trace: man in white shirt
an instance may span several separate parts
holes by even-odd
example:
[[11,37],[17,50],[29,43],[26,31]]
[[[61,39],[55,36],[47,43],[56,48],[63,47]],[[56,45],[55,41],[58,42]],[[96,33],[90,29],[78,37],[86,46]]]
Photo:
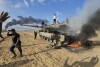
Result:
[[57,16],[58,15],[54,14],[53,19],[53,24],[57,24]]

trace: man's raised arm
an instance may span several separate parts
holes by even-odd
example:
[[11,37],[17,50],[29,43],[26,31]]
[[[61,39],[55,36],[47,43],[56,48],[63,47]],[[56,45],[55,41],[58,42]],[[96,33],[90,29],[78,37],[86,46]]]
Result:
[[12,36],[12,34],[8,33],[11,31],[9,30],[8,29],[7,36]]

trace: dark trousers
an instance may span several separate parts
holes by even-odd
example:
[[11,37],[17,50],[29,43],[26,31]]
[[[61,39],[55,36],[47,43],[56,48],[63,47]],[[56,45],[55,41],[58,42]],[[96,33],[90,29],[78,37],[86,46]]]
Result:
[[22,54],[21,44],[18,44],[17,46],[14,44],[12,44],[10,48],[10,50],[15,56],[16,54],[14,50],[15,46],[19,51],[21,56]]
[[55,20],[54,18],[53,23],[56,24],[56,19]]
[[34,38],[35,40],[37,37],[37,33],[33,34],[35,35]]

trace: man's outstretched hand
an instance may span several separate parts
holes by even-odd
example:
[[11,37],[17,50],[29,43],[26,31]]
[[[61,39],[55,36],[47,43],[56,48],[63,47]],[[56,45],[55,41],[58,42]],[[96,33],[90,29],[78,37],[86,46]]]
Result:
[[11,17],[9,15],[8,17],[8,12],[2,12],[0,15],[0,21],[4,22],[5,21],[9,18]]

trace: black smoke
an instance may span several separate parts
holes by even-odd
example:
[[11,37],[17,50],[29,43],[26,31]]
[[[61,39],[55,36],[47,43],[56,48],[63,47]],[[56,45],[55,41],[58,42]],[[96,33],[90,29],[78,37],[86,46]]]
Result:
[[48,20],[41,19],[37,19],[30,16],[28,17],[18,16],[19,19],[18,20],[14,19],[11,20],[13,21],[8,22],[5,27],[6,29],[10,26],[16,25],[19,24],[19,25],[26,24],[32,24],[33,23],[40,24],[44,21],[46,23],[48,23]]
[[98,11],[97,10],[95,14],[93,14],[89,19],[88,17],[88,22],[82,26],[81,33],[80,32],[80,37],[81,41],[85,41],[89,39],[89,38],[96,37],[97,36],[96,31],[99,30],[100,30],[100,8]]

